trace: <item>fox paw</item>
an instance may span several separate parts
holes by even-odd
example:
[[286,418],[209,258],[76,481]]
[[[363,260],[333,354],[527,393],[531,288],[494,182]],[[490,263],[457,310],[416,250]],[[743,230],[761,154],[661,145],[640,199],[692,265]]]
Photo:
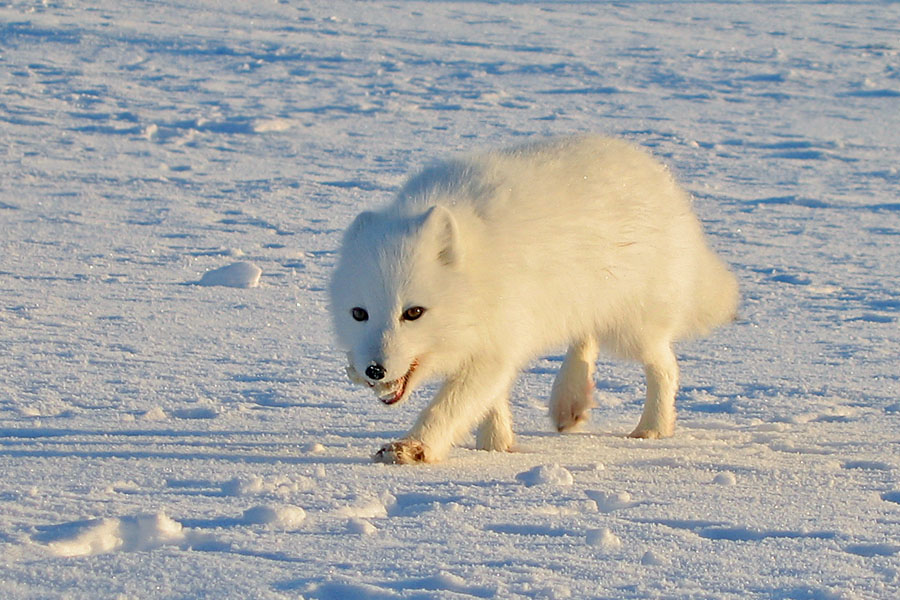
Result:
[[581,412],[570,412],[562,414],[558,413],[553,414],[552,418],[558,432],[562,433],[572,431],[577,429],[588,420],[590,414],[586,411]]
[[577,429],[588,420],[590,410],[593,406],[593,384],[589,379],[585,384],[574,390],[566,387],[566,380],[559,384],[554,383],[554,388],[551,394],[549,411],[551,419],[559,432],[567,432]]
[[412,464],[416,463],[429,462],[426,450],[426,446],[418,440],[406,439],[384,444],[373,456],[373,461],[386,464]]
[[664,428],[658,427],[644,427],[639,425],[636,429],[629,434],[629,438],[644,439],[660,439],[674,436],[674,427],[668,427]]

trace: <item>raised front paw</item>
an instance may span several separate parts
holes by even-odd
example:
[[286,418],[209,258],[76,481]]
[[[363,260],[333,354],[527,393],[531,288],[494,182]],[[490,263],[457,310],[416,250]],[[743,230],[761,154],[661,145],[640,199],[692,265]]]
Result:
[[373,461],[388,464],[409,464],[427,462],[431,462],[428,457],[426,446],[420,441],[411,439],[404,439],[386,444],[379,449],[373,456]]

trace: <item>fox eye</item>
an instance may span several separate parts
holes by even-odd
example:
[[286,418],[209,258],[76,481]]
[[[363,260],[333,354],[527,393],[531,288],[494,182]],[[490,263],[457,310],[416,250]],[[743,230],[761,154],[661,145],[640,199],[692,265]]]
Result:
[[418,306],[414,306],[404,311],[401,317],[401,320],[408,321],[413,321],[421,317],[424,313],[426,309],[422,307]]
[[367,311],[363,308],[359,307],[355,307],[351,309],[351,314],[354,320],[361,322],[368,320],[368,315]]

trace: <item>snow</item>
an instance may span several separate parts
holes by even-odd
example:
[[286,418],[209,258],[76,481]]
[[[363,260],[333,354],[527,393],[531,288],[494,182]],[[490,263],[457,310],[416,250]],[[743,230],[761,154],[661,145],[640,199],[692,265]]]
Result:
[[585,494],[595,502],[597,510],[603,513],[607,513],[626,508],[630,508],[638,503],[633,502],[631,494],[626,491],[612,492],[608,492],[592,490],[585,490]]
[[[595,529],[587,531],[586,540],[588,545],[600,550],[608,552],[613,552],[619,550],[622,546],[622,540],[618,537],[607,528]],[[644,562],[642,557],[642,563]]]
[[257,266],[250,262],[243,261],[234,263],[205,272],[199,281],[197,285],[208,286],[219,286],[239,288],[250,288],[258,286],[262,270]]
[[[900,262],[900,4],[883,2],[699,3],[368,2],[8,1],[0,3],[0,437],[0,583],[3,598],[894,598],[900,596],[900,378],[898,374]],[[373,464],[370,456],[381,444],[403,434],[433,387],[397,407],[385,407],[345,380],[342,355],[332,345],[325,290],[342,230],[360,210],[386,202],[408,172],[445,154],[582,130],[620,135],[655,152],[693,194],[711,243],[734,268],[742,284],[741,319],[710,337],[678,346],[683,376],[677,435],[664,441],[627,439],[641,411],[641,374],[636,366],[605,360],[597,367],[597,407],[581,432],[558,436],[549,425],[545,403],[561,352],[537,359],[512,390],[518,452],[491,454],[460,447],[443,464],[408,467]],[[195,284],[237,260],[260,269],[240,287]]]
[[727,486],[736,485],[737,479],[734,473],[729,472],[725,471],[716,475],[713,479],[713,483],[719,485]]
[[575,482],[571,472],[558,464],[551,465],[540,465],[516,475],[516,479],[528,487],[539,485],[570,486]]
[[119,518],[108,518],[47,528],[38,538],[47,542],[47,547],[52,554],[61,557],[73,557],[100,554],[121,550],[125,552],[146,551],[168,544],[181,544],[187,539],[181,524],[161,513]]
[[302,524],[306,517],[306,513],[301,507],[293,506],[271,506],[261,505],[247,509],[243,514],[243,519],[245,523],[266,525],[280,529],[295,530]]

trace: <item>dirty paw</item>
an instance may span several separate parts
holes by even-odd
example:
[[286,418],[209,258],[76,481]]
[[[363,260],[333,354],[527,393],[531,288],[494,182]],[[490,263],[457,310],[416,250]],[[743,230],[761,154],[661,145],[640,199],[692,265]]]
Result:
[[590,414],[586,411],[575,414],[571,413],[564,415],[556,415],[554,420],[558,431],[559,433],[568,432],[579,429],[588,419],[589,415]]
[[373,455],[373,461],[386,464],[411,464],[415,463],[428,462],[427,454],[425,445],[417,440],[405,439],[386,444]]

